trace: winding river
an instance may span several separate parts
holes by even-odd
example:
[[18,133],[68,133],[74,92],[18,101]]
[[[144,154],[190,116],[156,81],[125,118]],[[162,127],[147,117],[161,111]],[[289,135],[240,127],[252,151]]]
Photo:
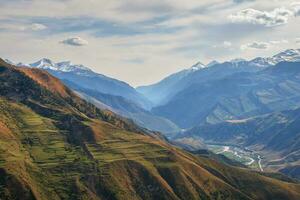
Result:
[[261,155],[254,151],[249,149],[250,148],[245,148],[233,145],[215,144],[207,144],[208,148],[217,154],[222,154],[226,156],[227,153],[227,155],[229,154],[231,158],[240,162],[242,161],[243,164],[249,166],[249,167],[253,166],[257,166],[255,168],[261,171],[265,171],[263,169],[262,163],[262,159]]

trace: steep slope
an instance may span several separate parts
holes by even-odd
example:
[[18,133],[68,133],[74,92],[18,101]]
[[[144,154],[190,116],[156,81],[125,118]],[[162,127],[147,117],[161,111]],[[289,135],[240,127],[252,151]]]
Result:
[[178,137],[191,138],[208,142],[239,145],[256,150],[264,155],[264,160],[263,164],[267,168],[283,172],[297,178],[300,178],[300,158],[300,109],[295,110],[278,112],[254,118],[242,120],[233,120],[214,125],[208,124],[199,126],[187,131]]
[[[0,60],[0,147],[0,193],[2,199],[119,199],[300,199],[300,184],[276,179],[241,168],[225,165],[205,157],[193,155],[170,145],[164,141],[156,134],[148,133],[131,123],[109,112],[102,111],[82,100],[64,86],[58,80],[47,73],[39,70],[23,70],[7,64]],[[46,87],[43,76],[54,82]],[[56,93],[56,88],[64,88]]]
[[209,80],[192,85],[176,95],[165,105],[154,108],[153,112],[169,119],[183,128],[189,128],[202,123],[217,123],[225,120],[240,119],[253,116],[284,110],[296,108],[300,105],[300,63],[295,62],[282,62],[274,66],[267,68],[258,72],[248,73],[237,73],[220,78],[216,80]]
[[142,108],[136,104],[124,98],[125,97],[111,95],[98,92],[95,90],[91,90],[83,88],[72,82],[66,80],[62,80],[66,85],[74,90],[80,94],[83,98],[101,108],[105,108],[111,110],[120,115],[132,119],[136,123],[141,126],[153,131],[157,131],[161,132],[165,135],[171,135],[179,131],[179,128],[175,124],[168,120],[162,117],[157,116],[150,112]]

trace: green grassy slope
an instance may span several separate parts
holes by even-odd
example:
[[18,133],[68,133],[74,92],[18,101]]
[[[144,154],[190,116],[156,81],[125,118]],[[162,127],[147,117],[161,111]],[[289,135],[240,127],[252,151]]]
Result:
[[[146,133],[134,124],[111,113],[102,111],[80,99],[66,88],[56,79],[41,71],[25,71],[0,62],[0,179],[0,199],[110,199],[300,199],[300,185],[294,183],[271,178],[242,168],[225,165],[206,157],[194,155],[170,145],[154,134]],[[44,78],[53,82],[47,85],[43,82]]]

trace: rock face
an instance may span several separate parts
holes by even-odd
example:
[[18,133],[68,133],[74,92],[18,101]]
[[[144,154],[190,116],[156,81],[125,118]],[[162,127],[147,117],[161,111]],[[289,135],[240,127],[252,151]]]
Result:
[[269,177],[241,167],[226,165],[209,157],[189,153],[170,145],[157,134],[145,131],[131,122],[108,111],[103,111],[81,99],[58,80],[46,72],[36,69],[23,69],[15,67],[0,60],[0,176],[0,196],[4,199],[125,199],[277,199],[300,199],[300,185],[292,182]]

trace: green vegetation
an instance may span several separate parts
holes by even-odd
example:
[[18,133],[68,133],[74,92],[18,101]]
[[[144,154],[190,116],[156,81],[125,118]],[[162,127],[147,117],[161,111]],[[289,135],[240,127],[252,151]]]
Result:
[[[255,152],[246,151],[238,147],[229,146],[223,145],[207,145],[208,149],[217,154],[221,154],[232,160],[234,160],[241,163],[246,166],[253,169],[260,170],[258,163],[258,159],[257,154],[253,153]],[[227,148],[226,150],[224,149]]]

